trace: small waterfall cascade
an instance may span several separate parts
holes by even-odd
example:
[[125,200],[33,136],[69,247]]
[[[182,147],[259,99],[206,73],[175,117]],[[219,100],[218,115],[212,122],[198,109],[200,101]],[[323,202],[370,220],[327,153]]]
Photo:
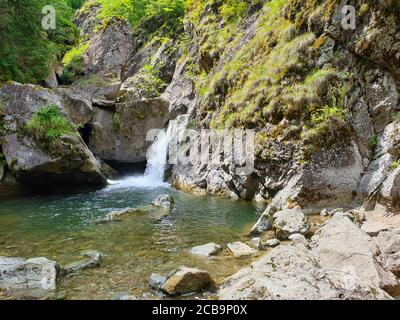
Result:
[[106,190],[112,190],[121,188],[151,188],[166,187],[169,185],[164,181],[165,169],[167,161],[170,130],[161,130],[158,134],[150,148],[147,155],[147,167],[144,175],[127,177],[117,181],[109,180],[109,185]]

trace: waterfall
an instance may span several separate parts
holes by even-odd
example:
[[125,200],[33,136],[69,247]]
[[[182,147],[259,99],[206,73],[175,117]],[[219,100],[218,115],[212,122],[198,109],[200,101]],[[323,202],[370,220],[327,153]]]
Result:
[[165,187],[169,185],[164,181],[166,162],[167,162],[168,146],[169,138],[168,131],[162,130],[159,133],[150,148],[147,155],[147,167],[144,175],[127,177],[123,179],[116,181],[109,180],[108,190],[112,189],[127,188],[150,188]]

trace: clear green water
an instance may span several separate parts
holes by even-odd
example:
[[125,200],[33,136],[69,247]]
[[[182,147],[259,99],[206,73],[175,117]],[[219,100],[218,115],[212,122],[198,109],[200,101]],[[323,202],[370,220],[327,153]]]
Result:
[[[223,246],[232,241],[247,240],[246,235],[257,219],[259,212],[253,204],[210,197],[202,197],[185,194],[166,187],[161,187],[156,189],[132,188],[105,190],[77,195],[67,196],[37,197],[6,200],[0,200],[0,256],[17,256],[26,258],[43,256],[56,261],[62,265],[83,259],[79,254],[86,250],[99,250],[106,255],[101,268],[83,271],[73,277],[62,279],[58,286],[57,295],[67,299],[110,299],[118,293],[134,294],[139,298],[156,298],[148,285],[147,280],[151,273],[164,273],[182,265],[208,270],[218,282],[235,272],[240,268],[249,264],[249,260],[240,260],[232,258],[225,250],[220,256],[207,260],[193,257],[187,252],[191,247],[211,242],[215,242]],[[107,224],[93,224],[94,220],[105,216],[108,212],[125,208],[146,206],[159,195],[166,193],[173,194],[176,203],[170,215],[164,216],[161,211],[155,210],[147,214],[133,215],[124,221]]]

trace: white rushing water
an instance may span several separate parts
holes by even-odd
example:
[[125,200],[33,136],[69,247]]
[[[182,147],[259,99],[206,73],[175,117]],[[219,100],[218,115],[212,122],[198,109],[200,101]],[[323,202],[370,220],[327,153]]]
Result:
[[167,160],[169,136],[165,130],[161,130],[148,152],[147,159],[147,167],[144,175],[139,175],[127,177],[117,181],[109,180],[109,185],[106,190],[110,190],[126,188],[151,188],[166,187],[169,185],[164,181],[165,173],[165,168]]

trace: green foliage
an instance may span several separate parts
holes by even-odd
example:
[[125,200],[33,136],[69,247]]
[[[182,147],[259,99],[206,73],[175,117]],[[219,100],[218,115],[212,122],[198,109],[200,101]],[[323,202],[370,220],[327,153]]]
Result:
[[400,160],[395,160],[397,161],[393,161],[390,168],[392,172],[393,171],[397,169],[400,168]]
[[242,19],[245,15],[248,9],[248,5],[245,1],[241,0],[228,0],[222,5],[221,9],[221,13],[225,21],[234,21]]
[[83,62],[83,55],[86,51],[90,44],[90,41],[84,44],[77,47],[72,48],[71,50],[66,53],[62,61],[64,67],[64,71],[61,80],[63,84],[69,84],[76,80],[79,76],[83,74],[84,63]]
[[95,0],[102,5],[102,10],[99,18],[105,21],[116,17],[128,20],[134,28],[135,27],[139,26],[142,21],[155,16],[160,18],[167,23],[175,22],[184,16],[185,0]]
[[[13,80],[24,83],[30,82],[36,83],[46,78],[49,73],[51,65],[55,63],[69,48],[76,40],[79,34],[77,28],[72,24],[71,20],[73,12],[72,8],[68,6],[64,0],[20,0],[16,1],[0,0],[0,81]],[[45,5],[53,5],[56,10],[56,30],[43,31],[41,22],[43,18],[42,9]]]
[[82,6],[85,2],[87,0],[65,0],[67,4],[68,5],[75,10],[76,10],[82,7]]
[[63,135],[77,134],[76,128],[74,126],[70,121],[61,115],[59,110],[55,104],[50,104],[38,110],[35,114],[29,121],[26,126],[27,132],[36,138],[37,140],[45,142],[52,142],[58,139]]
[[369,139],[368,144],[371,149],[375,149],[378,144],[378,138],[376,134],[375,134]]
[[120,114],[115,113],[113,116],[112,120],[113,126],[115,130],[119,130],[121,126],[121,119],[119,115]]
[[339,118],[344,120],[348,115],[347,111],[337,106],[329,107],[331,106],[324,106],[323,108],[319,109],[317,113],[312,114],[311,119],[312,124],[317,125],[326,121],[330,118],[333,117]]

